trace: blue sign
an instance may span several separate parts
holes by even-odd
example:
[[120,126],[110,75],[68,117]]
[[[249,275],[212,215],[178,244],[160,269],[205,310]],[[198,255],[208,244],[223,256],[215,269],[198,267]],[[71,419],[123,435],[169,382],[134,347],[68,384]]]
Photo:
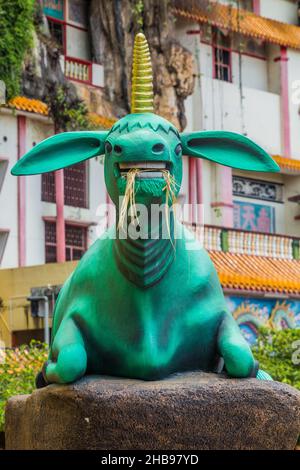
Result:
[[275,211],[274,207],[266,205],[252,203],[250,202],[234,201],[234,228],[245,230],[262,232],[267,233],[274,233],[275,229]]
[[64,0],[43,0],[43,10],[45,15],[48,16],[61,20],[64,20]]

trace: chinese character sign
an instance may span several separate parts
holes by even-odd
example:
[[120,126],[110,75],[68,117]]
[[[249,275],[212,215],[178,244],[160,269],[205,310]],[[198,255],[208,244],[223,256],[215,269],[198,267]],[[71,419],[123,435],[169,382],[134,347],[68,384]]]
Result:
[[257,231],[267,233],[273,233],[275,230],[275,209],[270,206],[245,202],[238,201],[234,201],[234,228],[243,229],[241,230]]

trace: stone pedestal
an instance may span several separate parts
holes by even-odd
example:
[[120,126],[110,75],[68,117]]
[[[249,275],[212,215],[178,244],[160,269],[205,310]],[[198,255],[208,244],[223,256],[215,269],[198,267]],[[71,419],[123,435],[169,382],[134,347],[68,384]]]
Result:
[[67,386],[54,385],[35,391],[31,396],[18,396],[9,400],[6,411],[6,449],[93,449],[102,450],[145,449],[172,450],[219,449],[294,449],[300,432],[300,393],[292,387],[275,382],[261,381],[253,379],[236,380],[217,375],[196,372],[176,375],[162,381],[147,382],[108,377],[86,377],[75,384]]

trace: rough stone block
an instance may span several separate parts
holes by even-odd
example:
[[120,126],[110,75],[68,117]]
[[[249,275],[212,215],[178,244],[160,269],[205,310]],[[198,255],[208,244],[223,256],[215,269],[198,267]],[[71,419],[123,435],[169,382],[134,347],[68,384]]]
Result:
[[87,377],[72,385],[51,385],[28,396],[16,396],[9,400],[6,411],[6,449],[92,449],[105,450],[128,449],[191,449],[294,449],[300,432],[300,393],[290,386],[276,382],[262,381],[254,379],[230,379],[219,375],[196,372],[175,375],[165,380],[148,382],[118,378],[94,376]]

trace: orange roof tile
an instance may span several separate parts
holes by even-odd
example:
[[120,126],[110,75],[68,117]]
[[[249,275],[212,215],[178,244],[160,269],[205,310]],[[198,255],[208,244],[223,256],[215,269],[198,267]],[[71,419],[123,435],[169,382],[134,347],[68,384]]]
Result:
[[218,3],[211,2],[208,8],[204,8],[200,1],[194,0],[173,0],[173,13],[177,16],[184,17],[193,21],[207,23],[252,37],[258,38],[265,41],[293,48],[300,49],[300,27],[259,16],[249,11],[238,9]]
[[[23,96],[18,96],[13,98],[8,102],[8,106],[15,109],[22,111],[35,113],[43,115],[48,116],[49,112],[47,104],[46,104],[39,100],[33,99],[28,98]],[[103,116],[99,115],[95,113],[89,113],[88,117],[90,121],[93,125],[101,127],[109,130],[116,121],[115,119],[107,118]]]
[[273,155],[274,160],[275,160],[283,171],[285,170],[289,172],[300,172],[300,159],[290,158],[283,157],[278,155]]
[[38,100],[34,99],[30,99],[26,97],[22,96],[18,96],[13,98],[7,103],[9,107],[17,109],[23,111],[36,113],[48,116],[48,106],[44,103]]
[[253,291],[261,291],[273,293],[300,294],[300,260],[296,260],[278,259],[266,257],[228,253],[220,251],[210,251],[209,254],[215,265],[223,288]]
[[116,119],[107,118],[103,116],[99,115],[95,113],[89,113],[89,119],[90,121],[93,125],[102,127],[106,129],[110,129],[116,121]]

